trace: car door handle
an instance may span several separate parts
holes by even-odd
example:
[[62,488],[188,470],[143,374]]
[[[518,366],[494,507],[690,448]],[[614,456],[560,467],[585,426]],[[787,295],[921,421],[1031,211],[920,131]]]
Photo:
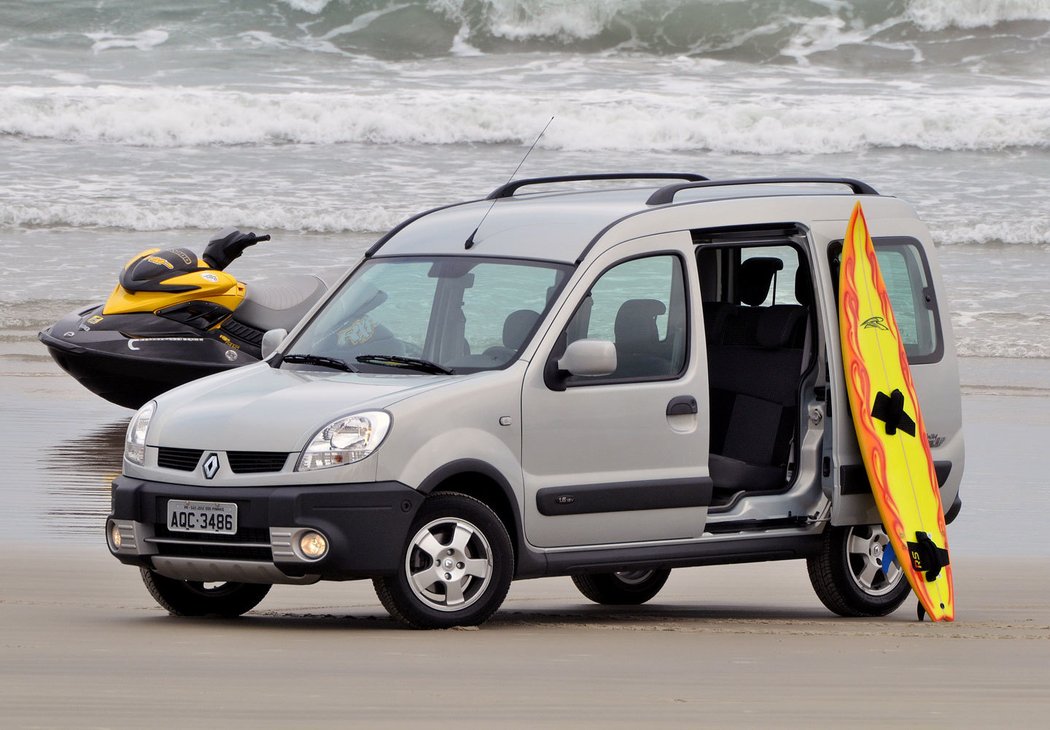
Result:
[[698,414],[698,408],[696,398],[691,396],[677,396],[667,404],[666,413],[667,416]]

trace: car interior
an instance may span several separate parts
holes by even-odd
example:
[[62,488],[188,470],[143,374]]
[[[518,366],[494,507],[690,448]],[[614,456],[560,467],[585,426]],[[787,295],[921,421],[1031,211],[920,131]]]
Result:
[[711,428],[710,471],[714,486],[714,508],[728,508],[747,495],[782,492],[789,487],[794,475],[795,445],[798,441],[800,389],[811,359],[813,288],[808,266],[800,250],[782,241],[774,246],[710,246],[698,248],[709,371]]

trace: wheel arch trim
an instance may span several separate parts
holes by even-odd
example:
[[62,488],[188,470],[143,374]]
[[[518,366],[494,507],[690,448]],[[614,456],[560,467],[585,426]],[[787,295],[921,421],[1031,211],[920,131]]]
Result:
[[[475,498],[489,506],[504,522],[510,534],[515,553],[515,579],[543,575],[546,570],[546,558],[544,554],[531,550],[525,538],[521,505],[509,479],[497,468],[483,460],[464,458],[447,463],[431,472],[416,488],[423,495],[444,491],[459,492]],[[465,484],[457,479],[473,478]],[[494,491],[497,499],[491,498]]]

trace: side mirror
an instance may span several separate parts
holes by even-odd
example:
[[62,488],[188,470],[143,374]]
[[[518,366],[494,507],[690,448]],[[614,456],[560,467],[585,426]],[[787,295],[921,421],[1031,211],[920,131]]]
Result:
[[271,355],[279,346],[288,333],[286,329],[273,329],[264,333],[261,344],[261,359],[265,359]]
[[579,376],[604,376],[613,373],[617,366],[617,358],[615,346],[612,342],[604,340],[584,339],[572,342],[567,347],[564,354],[557,364],[558,369]]

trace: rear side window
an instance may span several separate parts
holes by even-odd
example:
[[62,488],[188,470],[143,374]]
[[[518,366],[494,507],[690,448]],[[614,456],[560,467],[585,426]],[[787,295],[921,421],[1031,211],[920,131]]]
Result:
[[[921,247],[915,239],[904,237],[873,237],[879,266],[893,309],[894,315],[905,351],[911,364],[931,363],[940,360],[943,354],[941,327],[928,264]],[[830,253],[837,288],[842,241],[831,244]]]

